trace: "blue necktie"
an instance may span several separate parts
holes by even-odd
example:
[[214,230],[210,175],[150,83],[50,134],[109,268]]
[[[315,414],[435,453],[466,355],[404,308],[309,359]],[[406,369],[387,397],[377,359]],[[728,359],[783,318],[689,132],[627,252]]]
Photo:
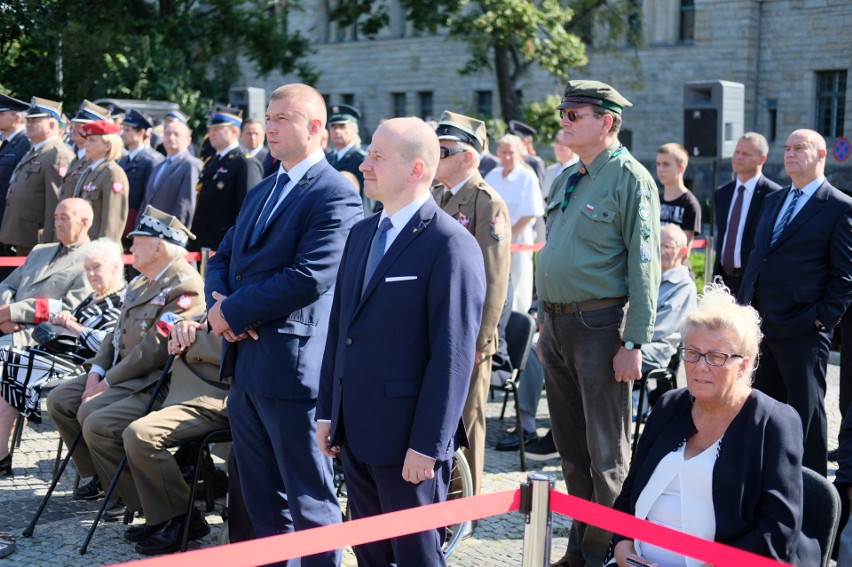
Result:
[[771,239],[770,245],[774,245],[777,240],[789,223],[792,217],[798,200],[802,192],[803,191],[793,188],[792,191],[793,195],[792,199],[780,221],[775,227]]
[[387,237],[387,232],[394,226],[389,218],[385,217],[379,225],[374,235],[368,257],[366,265],[362,287],[362,296],[385,252]]
[[250,238],[249,245],[252,246],[258,241],[271,215],[274,210],[285,187],[290,181],[289,176],[285,173],[280,173],[278,177],[271,193],[264,206],[258,219],[253,228]]
[[157,189],[160,181],[164,173],[169,167],[172,161],[172,157],[167,157],[164,161],[161,166],[158,170],[153,181],[152,186],[153,189]]

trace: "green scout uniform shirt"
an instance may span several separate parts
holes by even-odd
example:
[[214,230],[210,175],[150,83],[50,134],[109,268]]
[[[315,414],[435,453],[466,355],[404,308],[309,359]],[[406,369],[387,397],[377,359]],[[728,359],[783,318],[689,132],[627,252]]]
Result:
[[540,301],[558,303],[571,303],[606,298],[629,297],[629,307],[622,339],[642,344],[649,342],[654,329],[656,306],[661,275],[659,235],[659,200],[654,182],[647,170],[624,149],[618,154],[619,144],[617,139],[587,167],[588,173],[581,177],[565,210],[561,210],[567,180],[582,164],[576,164],[566,169],[554,182],[545,212],[548,229],[547,243],[538,255],[536,269],[536,285]]

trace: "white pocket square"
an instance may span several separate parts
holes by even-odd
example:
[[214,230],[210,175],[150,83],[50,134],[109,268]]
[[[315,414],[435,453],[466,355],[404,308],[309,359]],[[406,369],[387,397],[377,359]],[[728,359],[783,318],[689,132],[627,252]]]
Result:
[[406,281],[416,280],[418,276],[399,276],[397,277],[386,277],[385,280],[386,283]]

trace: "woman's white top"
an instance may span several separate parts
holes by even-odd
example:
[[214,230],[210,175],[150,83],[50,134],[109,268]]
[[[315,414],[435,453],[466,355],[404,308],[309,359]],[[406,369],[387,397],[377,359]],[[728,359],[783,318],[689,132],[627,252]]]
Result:
[[[721,442],[721,438],[701,453],[687,460],[684,459],[684,443],[660,461],[636,502],[635,516],[682,532],[713,541],[716,528],[712,489],[713,472]],[[644,542],[636,541],[635,546],[638,553],[650,562],[656,563],[661,567],[698,567],[704,563]]]

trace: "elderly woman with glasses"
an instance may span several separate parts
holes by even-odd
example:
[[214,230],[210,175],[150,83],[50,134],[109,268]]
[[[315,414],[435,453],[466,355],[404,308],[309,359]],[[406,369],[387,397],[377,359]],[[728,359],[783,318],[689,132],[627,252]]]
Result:
[[[680,352],[686,371],[687,387],[664,394],[649,418],[615,508],[666,527],[796,565],[819,565],[818,543],[802,534],[802,427],[796,411],[750,387],[761,338],[759,314],[752,308],[738,305],[725,287],[715,284],[707,287],[699,307],[686,317],[680,328],[684,339]],[[699,567],[702,562],[645,542],[637,541],[616,534],[613,538],[608,565],[646,565]]]

